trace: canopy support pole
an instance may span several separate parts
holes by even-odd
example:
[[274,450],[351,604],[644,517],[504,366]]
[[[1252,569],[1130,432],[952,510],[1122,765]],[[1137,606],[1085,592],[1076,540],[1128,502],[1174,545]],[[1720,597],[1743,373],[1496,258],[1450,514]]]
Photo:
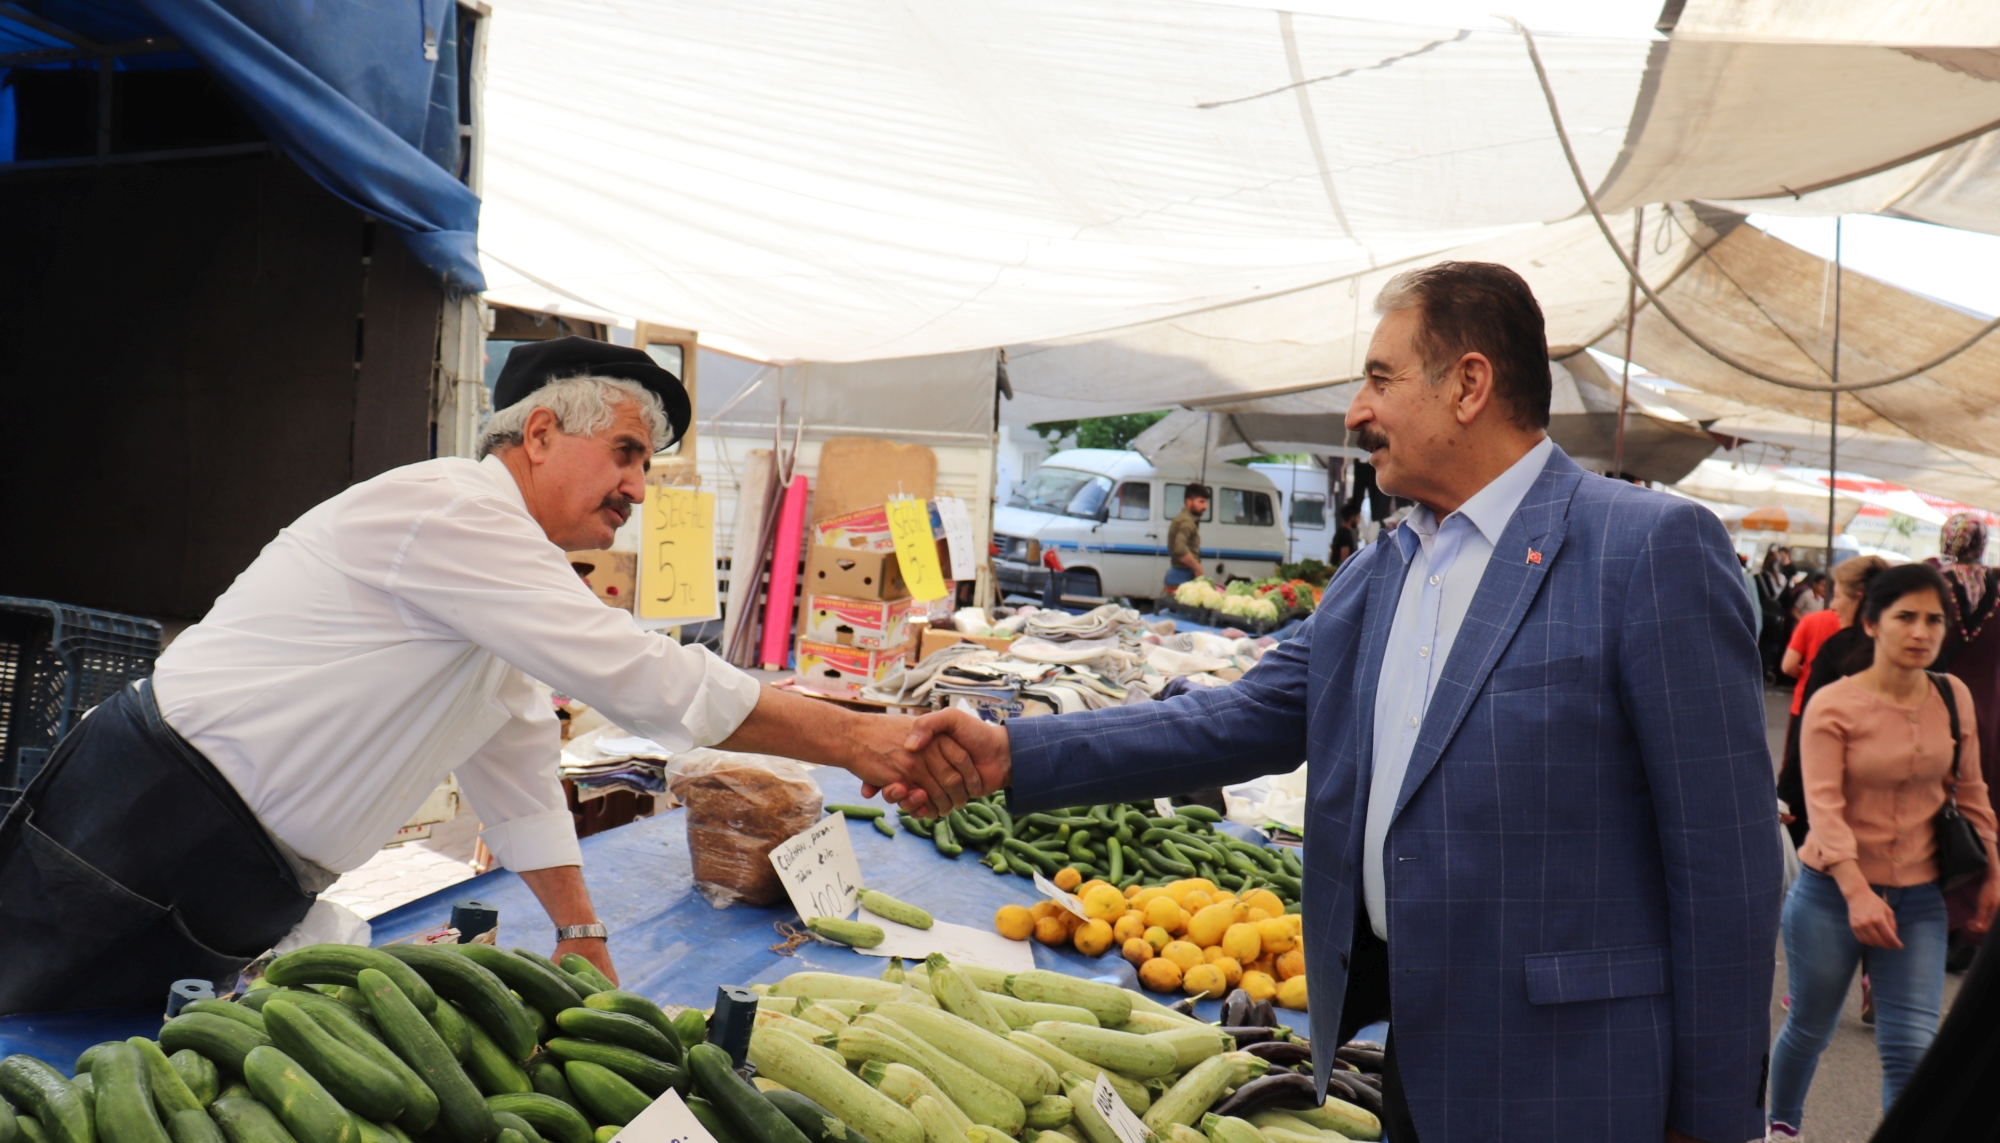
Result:
[[1837,442],[1841,327],[1842,272],[1842,216],[1836,216],[1833,268],[1834,278],[1834,300],[1832,354],[1830,366],[1831,393],[1829,445],[1828,507],[1826,565],[1829,575],[1834,565],[1835,512],[1837,485]]
[[[1623,456],[1629,398],[1630,360],[1633,348],[1638,290],[1637,282],[1635,278],[1628,281],[1628,310],[1622,359],[1620,396],[1614,453],[1613,478],[1624,479]],[[1632,260],[1636,269],[1640,258],[1643,229],[1644,206],[1634,210],[1634,228],[1632,250]]]

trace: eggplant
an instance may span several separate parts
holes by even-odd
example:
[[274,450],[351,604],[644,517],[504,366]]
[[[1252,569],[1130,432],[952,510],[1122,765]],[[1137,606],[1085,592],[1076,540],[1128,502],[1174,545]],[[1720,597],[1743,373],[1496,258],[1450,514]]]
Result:
[[1295,1042],[1270,1040],[1243,1046],[1239,1040],[1239,1047],[1256,1057],[1267,1061],[1276,1066],[1290,1066],[1312,1062],[1310,1049]]
[[1166,1006],[1172,1011],[1187,1016],[1193,1016],[1195,1012],[1195,1001],[1193,997],[1185,997]]
[[1262,1000],[1256,1002],[1252,1005],[1248,1016],[1242,1023],[1272,1027],[1279,1027],[1279,1022],[1275,1014],[1275,1010],[1270,1000]]
[[1365,1047],[1358,1043],[1351,1042],[1336,1049],[1336,1058],[1353,1064],[1365,1071],[1379,1072],[1383,1070],[1384,1055],[1381,1047],[1372,1045]]
[[1242,1048],[1250,1045],[1276,1041],[1280,1039],[1271,1028],[1259,1026],[1222,1026],[1219,1031],[1234,1037],[1238,1048]]
[[1330,1075],[1329,1094],[1360,1107],[1378,1116],[1384,1115],[1384,1105],[1382,1097],[1376,1090],[1363,1083],[1352,1082],[1354,1073],[1346,1073],[1336,1070]]
[[1319,1106],[1317,1086],[1311,1077],[1291,1072],[1272,1072],[1242,1085],[1227,1100],[1213,1109],[1216,1115],[1245,1118],[1265,1110],[1290,1109],[1309,1109]]
[[1250,1018],[1254,1003],[1245,989],[1237,988],[1230,991],[1222,1001],[1221,1014],[1221,1024],[1227,1028],[1261,1023]]
[[1356,1083],[1368,1086],[1378,1093],[1383,1091],[1383,1081],[1380,1075],[1360,1072],[1347,1072],[1341,1074],[1350,1080],[1350,1086]]

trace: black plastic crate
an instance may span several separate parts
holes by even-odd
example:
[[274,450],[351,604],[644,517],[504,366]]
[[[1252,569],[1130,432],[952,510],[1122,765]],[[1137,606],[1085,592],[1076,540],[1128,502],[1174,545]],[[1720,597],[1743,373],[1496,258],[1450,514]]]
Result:
[[0,810],[11,804],[38,773],[56,744],[83,713],[111,696],[134,679],[150,674],[162,644],[162,627],[154,621],[46,601],[0,596]]

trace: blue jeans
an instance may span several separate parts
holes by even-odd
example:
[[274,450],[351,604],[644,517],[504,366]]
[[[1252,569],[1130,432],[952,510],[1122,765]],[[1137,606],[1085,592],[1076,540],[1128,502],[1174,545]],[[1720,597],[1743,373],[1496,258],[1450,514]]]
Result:
[[1172,567],[1165,575],[1165,586],[1170,589],[1175,588],[1196,578],[1195,574],[1182,567]]
[[[1833,877],[1807,867],[1792,886],[1783,909],[1782,928],[1791,1003],[1789,1014],[1771,1054],[1769,1118],[1795,1127],[1801,1124],[1804,1102],[1820,1056],[1835,1029],[1863,948],[1849,925],[1847,903]],[[1868,948],[1869,972],[1876,1020],[1875,1036],[1882,1067],[1882,1107],[1891,1107],[1937,1033],[1944,979],[1947,927],[1943,897],[1934,882],[1900,888],[1875,888],[1894,911],[1901,949]]]

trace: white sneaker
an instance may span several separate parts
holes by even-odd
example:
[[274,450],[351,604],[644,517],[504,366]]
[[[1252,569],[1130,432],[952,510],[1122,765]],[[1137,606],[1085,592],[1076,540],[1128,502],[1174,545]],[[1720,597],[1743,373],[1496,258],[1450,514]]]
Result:
[[1767,1128],[1766,1143],[1802,1143],[1802,1135],[1798,1129],[1782,1122],[1772,1121]]

